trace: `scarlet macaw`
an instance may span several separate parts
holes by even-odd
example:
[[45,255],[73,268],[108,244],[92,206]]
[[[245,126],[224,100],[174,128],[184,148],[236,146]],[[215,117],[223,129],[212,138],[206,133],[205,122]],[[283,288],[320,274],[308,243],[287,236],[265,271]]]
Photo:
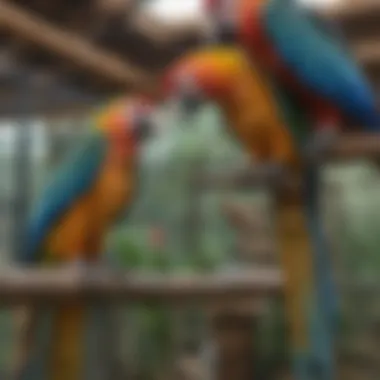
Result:
[[[104,242],[106,233],[131,204],[136,190],[136,167],[139,155],[139,149],[145,138],[149,136],[152,123],[146,122],[151,104],[143,97],[136,96],[112,102],[96,113],[93,122],[94,126],[75,152],[71,152],[67,159],[55,173],[51,181],[44,191],[31,215],[28,225],[24,250],[19,262],[26,266],[70,265],[74,262],[98,263],[104,250]],[[91,341],[99,329],[104,329],[102,313],[77,302],[73,301],[57,308],[29,309],[27,322],[30,336],[24,336],[21,343],[25,345],[21,364],[17,379],[24,380],[35,378],[41,380],[81,380],[94,378],[95,359],[91,355],[99,344]]]
[[[300,158],[300,148],[308,134],[308,125],[307,115],[297,113],[291,102],[284,103],[290,99],[282,96],[281,89],[275,89],[259,68],[254,65],[241,50],[232,47],[204,49],[184,56],[169,69],[163,80],[163,97],[177,96],[184,102],[186,110],[193,112],[203,100],[209,100],[217,104],[222,111],[230,131],[258,163],[269,165],[272,170],[284,166],[300,174],[304,181],[304,194],[292,199],[286,198],[279,200],[278,230],[280,238],[284,271],[286,275],[286,295],[287,313],[291,329],[291,341],[294,352],[294,368],[298,379],[332,379],[334,370],[332,347],[332,332],[324,312],[325,302],[320,293],[321,287],[320,280],[324,281],[330,268],[318,245],[324,243],[324,238],[321,234],[320,221],[315,215],[316,203],[316,171],[314,167],[303,167]],[[277,170],[271,171],[274,176],[279,174]],[[315,263],[317,268],[313,269]]]

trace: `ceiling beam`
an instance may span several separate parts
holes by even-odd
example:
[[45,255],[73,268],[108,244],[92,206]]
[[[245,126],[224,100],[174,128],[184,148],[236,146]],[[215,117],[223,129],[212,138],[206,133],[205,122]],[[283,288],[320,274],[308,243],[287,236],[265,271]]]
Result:
[[145,11],[140,11],[135,14],[133,18],[130,19],[131,26],[137,31],[154,42],[163,45],[171,45],[188,38],[200,39],[206,32],[207,24],[205,19],[196,19],[178,23],[172,23],[164,22],[151,15]]
[[0,28],[24,39],[66,60],[71,62],[95,75],[99,76],[116,85],[128,88],[145,89],[149,90],[152,82],[146,73],[133,65],[121,59],[116,56],[97,47],[75,34],[58,28],[40,17],[25,10],[21,7],[7,1],[0,0]]
[[35,115],[44,115],[51,112],[60,113],[72,108],[89,109],[99,104],[105,100],[109,94],[97,95],[89,92],[85,92],[78,88],[56,80],[41,82],[35,79],[36,72],[28,72],[28,70],[20,70],[18,78],[14,78],[14,82],[11,89],[1,89],[0,94],[0,117],[29,117]]
[[335,6],[326,7],[320,11],[323,15],[332,18],[337,19],[337,21],[343,21],[356,18],[360,18],[369,16],[373,14],[378,14],[380,17],[380,3],[376,0],[364,0],[356,1],[351,0],[348,2],[343,1]]
[[372,39],[368,39],[354,43],[352,45],[352,50],[355,56],[358,60],[364,67],[368,67],[379,66],[380,62],[380,43],[378,38],[373,37]]
[[[171,44],[189,37],[201,38],[207,27],[207,21],[203,18],[199,18],[179,23],[172,23],[164,22],[151,15],[147,11],[140,9],[130,21],[135,29],[151,40],[163,44]],[[332,7],[326,7],[314,10],[322,16],[339,22],[368,16],[372,14],[378,14],[380,19],[380,3],[376,0],[361,0],[356,2],[352,2],[348,5],[339,5]]]

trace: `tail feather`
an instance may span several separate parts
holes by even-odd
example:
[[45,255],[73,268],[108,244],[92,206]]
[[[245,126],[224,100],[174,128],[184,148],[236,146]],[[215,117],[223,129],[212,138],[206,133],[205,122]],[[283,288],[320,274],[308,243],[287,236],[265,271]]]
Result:
[[37,309],[33,308],[26,311],[26,314],[21,327],[22,331],[18,343],[18,355],[14,378],[16,380],[22,380],[39,379],[43,380],[47,379],[47,374],[46,359],[48,356],[50,349],[50,334],[52,319],[52,313],[46,310]]
[[84,361],[85,341],[85,308],[79,304],[70,305],[60,307],[55,314],[51,337],[51,348],[49,366],[48,370],[49,376],[48,380],[83,380],[83,376],[85,363]]
[[332,380],[334,373],[334,359],[332,341],[332,335],[321,298],[317,275],[314,262],[313,248],[307,223],[305,211],[300,203],[289,207],[284,206],[280,212],[282,216],[283,231],[280,235],[281,240],[280,244],[283,251],[283,262],[286,279],[286,295],[288,307],[288,319],[293,327],[291,331],[291,340],[293,352],[293,368],[297,380],[321,379]]
[[83,306],[77,305],[62,306],[55,310],[51,308],[46,308],[34,311],[30,318],[26,321],[27,327],[20,340],[22,356],[15,377],[16,380],[29,380],[33,379],[44,380],[83,380],[83,368],[84,362],[83,357],[84,331],[85,327],[84,322],[84,310]]
[[323,310],[325,311],[332,333],[337,327],[337,323],[339,319],[339,309],[336,285],[333,278],[333,274],[331,258],[331,254],[321,220],[319,199],[320,187],[320,171],[318,167],[311,165],[305,169],[305,183],[304,193],[305,201],[305,210],[309,229],[313,243],[314,273],[316,280],[319,301]]
[[15,376],[15,380],[29,380],[33,379],[44,380],[89,380],[115,378],[110,373],[118,363],[115,362],[115,336],[111,334],[113,325],[108,305],[101,304],[86,306],[81,303],[70,303],[54,309],[50,308],[39,311],[35,316],[35,323],[29,323],[33,331],[32,335],[28,334],[27,339],[24,339],[28,346],[27,354]]
[[304,188],[305,210],[306,218],[312,247],[313,257],[313,275],[315,279],[316,293],[316,303],[310,319],[311,337],[311,342],[313,349],[313,358],[311,370],[315,377],[319,379],[333,380],[335,375],[334,340],[334,336],[337,328],[338,316],[338,298],[334,281],[327,240],[323,230],[320,212],[319,196],[320,192],[320,169],[315,165],[311,165],[305,168],[304,177]]

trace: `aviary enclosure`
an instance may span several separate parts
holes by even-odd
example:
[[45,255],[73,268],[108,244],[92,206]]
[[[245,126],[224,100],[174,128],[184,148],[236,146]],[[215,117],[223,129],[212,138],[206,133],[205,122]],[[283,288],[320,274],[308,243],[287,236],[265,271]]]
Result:
[[[109,269],[88,278],[80,274],[24,271],[12,266],[13,258],[21,248],[26,217],[32,204],[51,173],[91,123],[94,108],[113,95],[149,86],[149,73],[157,74],[176,56],[194,46],[199,38],[199,25],[182,25],[178,30],[150,19],[130,2],[86,1],[76,2],[0,1],[1,62],[0,139],[0,244],[1,248],[0,299],[3,309],[0,316],[0,379],[13,378],[18,359],[12,352],[18,338],[16,307],[30,301],[41,304],[76,298],[107,309],[106,333],[98,334],[94,344],[98,349],[92,362],[94,379],[236,379],[292,379],[282,295],[283,277],[278,255],[278,241],[274,228],[273,197],[267,186],[253,186],[248,158],[227,134],[221,131],[222,116],[215,106],[208,104],[197,113],[191,128],[170,109],[161,110],[172,118],[162,118],[160,136],[143,149],[139,170],[139,193],[133,207],[109,235],[104,265]],[[342,311],[337,352],[340,379],[377,379],[380,373],[380,302],[378,297],[380,268],[379,247],[380,204],[377,195],[380,188],[377,158],[380,154],[379,142],[358,139],[342,145],[340,155],[364,156],[328,164],[323,173],[323,214],[333,251],[334,275],[338,279]],[[349,42],[376,87],[379,69],[376,37],[380,6],[360,3],[326,15],[339,21]]]

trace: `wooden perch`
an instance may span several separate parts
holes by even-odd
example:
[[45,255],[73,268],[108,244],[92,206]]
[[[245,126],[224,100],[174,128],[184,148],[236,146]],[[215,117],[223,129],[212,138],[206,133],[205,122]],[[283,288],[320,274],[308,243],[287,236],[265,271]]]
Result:
[[362,133],[347,133],[341,137],[328,156],[326,156],[326,160],[345,160],[361,158],[365,158],[372,159],[380,157],[380,134]]
[[[277,178],[273,178],[264,167],[260,167],[240,168],[229,172],[223,171],[219,173],[204,173],[200,176],[198,185],[207,187],[233,189],[237,187],[242,188],[248,188],[258,186],[280,187],[290,191],[297,191],[300,187],[300,178],[291,175],[285,171]],[[327,161],[338,160],[350,160],[358,158],[368,158],[373,159],[380,156],[380,135],[374,134],[353,133],[342,136],[332,149],[331,152],[320,160],[321,164]]]
[[[199,39],[202,37],[207,29],[207,21],[203,18],[190,19],[185,22],[177,23],[168,23],[158,19],[142,9],[140,9],[131,20],[134,28],[152,41],[162,44],[172,44],[178,41],[191,37]],[[315,9],[315,11],[323,17],[341,22],[355,18],[368,16],[375,13],[380,14],[380,4],[377,0],[368,1],[360,0],[356,2],[351,1],[349,5],[345,2],[342,4]]]
[[86,271],[86,273],[80,273],[76,270],[72,271],[65,269],[61,270],[37,269],[33,270],[9,269],[0,273],[0,303],[3,304],[42,301],[55,302],[74,298],[134,301],[158,301],[172,303],[195,301],[205,301],[210,302],[210,298],[234,299],[238,297],[277,294],[281,291],[283,280],[279,270],[252,270],[240,272],[234,275],[226,274],[198,275],[184,275],[128,274],[123,274],[105,271],[99,272]]
[[0,0],[0,29],[5,30],[32,43],[93,73],[117,85],[126,87],[149,88],[150,81],[147,74],[132,65],[112,54],[101,50],[79,36],[75,34],[60,29],[38,16],[26,11],[12,2]]

